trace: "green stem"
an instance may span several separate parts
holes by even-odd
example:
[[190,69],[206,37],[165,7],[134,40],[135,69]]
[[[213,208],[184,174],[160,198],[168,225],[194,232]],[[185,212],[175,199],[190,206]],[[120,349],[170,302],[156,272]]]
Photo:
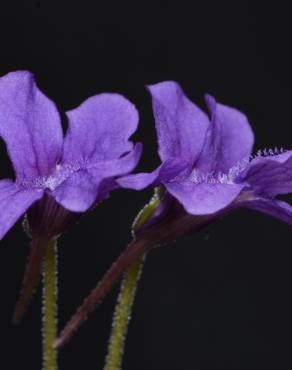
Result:
[[[121,365],[129,320],[131,315],[131,311],[139,278],[141,274],[144,261],[146,257],[146,252],[145,254],[137,258],[128,268],[125,273],[119,294],[115,310],[111,333],[108,346],[108,352],[105,365],[104,370],[117,370],[121,369]],[[149,203],[140,211],[134,222],[132,229],[133,236],[152,214],[164,195],[162,188],[156,188],[153,196]]]
[[128,324],[130,317],[131,308],[133,304],[137,283],[142,270],[143,262],[147,254],[145,254],[137,258],[129,267],[126,271],[124,277],[121,287],[115,311],[108,348],[108,352],[106,360],[106,364],[104,370],[117,370],[121,368],[121,365],[124,347]]
[[49,242],[44,254],[43,271],[43,370],[57,370],[57,351],[53,347],[53,343],[56,337],[57,331],[57,243],[55,238]]

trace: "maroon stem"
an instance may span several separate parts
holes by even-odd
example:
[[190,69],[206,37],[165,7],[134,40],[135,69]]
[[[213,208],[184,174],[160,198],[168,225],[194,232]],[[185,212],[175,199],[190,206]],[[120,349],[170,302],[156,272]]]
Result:
[[53,346],[56,348],[61,346],[70,339],[74,332],[94,309],[100,301],[109,291],[114,284],[121,276],[125,270],[134,260],[148,249],[148,244],[146,240],[142,239],[135,239],[130,243],[125,251],[120,256],[107,272],[102,279],[85,300],[62,331]]
[[43,257],[45,248],[47,245],[47,241],[39,238],[34,238],[31,242],[30,250],[27,264],[26,265],[25,271],[23,279],[22,287],[18,301],[16,305],[12,321],[15,324],[19,323],[24,315],[25,314],[35,290],[39,282],[40,277],[42,268]]

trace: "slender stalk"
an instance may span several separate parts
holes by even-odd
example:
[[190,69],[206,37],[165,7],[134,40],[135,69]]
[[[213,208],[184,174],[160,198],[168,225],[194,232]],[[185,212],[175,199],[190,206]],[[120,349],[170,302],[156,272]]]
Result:
[[26,263],[25,271],[23,279],[22,288],[15,309],[12,322],[15,324],[19,323],[26,312],[29,305],[32,299],[34,292],[38,285],[42,270],[42,266],[44,255],[45,248],[47,247],[47,241],[38,238],[34,238],[31,242],[30,250],[27,265]]
[[43,273],[43,370],[57,370],[57,351],[53,347],[53,343],[56,337],[57,331],[57,246],[56,239],[50,240],[44,254]]
[[120,369],[121,365],[127,330],[128,324],[136,290],[138,280],[142,270],[143,263],[147,254],[145,254],[137,258],[128,268],[125,273],[115,310],[111,333],[108,348],[108,352],[106,360],[106,364],[104,370],[115,370]]
[[[144,254],[139,256],[127,269],[125,272],[124,278],[122,282],[116,306],[112,325],[112,329],[109,341],[107,357],[106,358],[104,370],[117,370],[121,369],[121,366],[125,343],[126,336],[136,290],[139,278],[142,272],[143,263],[146,257],[146,251]],[[153,213],[160,201],[163,194],[162,189],[156,187],[154,195],[150,201],[139,213],[133,224],[132,231],[134,236],[135,232],[139,230]]]

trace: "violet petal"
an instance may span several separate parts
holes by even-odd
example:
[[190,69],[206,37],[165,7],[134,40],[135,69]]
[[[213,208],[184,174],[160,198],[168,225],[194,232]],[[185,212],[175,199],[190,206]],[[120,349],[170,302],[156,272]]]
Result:
[[53,191],[52,194],[56,201],[60,204],[65,208],[73,212],[84,212],[95,202],[98,190],[99,182],[86,170],[79,170],[78,172],[74,172],[71,176]]
[[273,199],[262,198],[258,198],[253,200],[245,202],[242,202],[240,205],[243,207],[255,210],[269,215],[276,218],[289,224],[292,224],[292,206],[285,202]]
[[43,191],[39,191],[26,189],[22,188],[10,180],[0,180],[0,207],[1,211],[0,216],[0,240],[7,232],[25,212],[32,204],[43,196]]
[[204,147],[196,166],[199,169],[208,172],[216,171],[217,172],[227,173],[230,168],[234,166],[240,161],[250,156],[253,147],[254,137],[252,130],[245,115],[236,109],[217,103],[213,97],[206,95],[206,102],[211,115],[211,124],[206,136]]
[[159,154],[162,161],[172,158],[179,157],[192,163],[197,159],[202,149],[206,131],[209,125],[209,120],[206,114],[198,107],[188,99],[178,84],[172,81],[166,81],[148,87],[152,97],[152,101],[159,147]]
[[86,167],[89,172],[96,178],[106,178],[125,175],[133,170],[137,165],[140,159],[142,152],[143,147],[141,143],[137,143],[131,151],[121,157],[115,159],[97,162],[95,163],[89,163]]
[[129,141],[129,137],[135,132],[138,122],[138,114],[135,106],[122,96],[118,94],[100,94],[87,99],[77,108],[68,112],[69,127],[64,142],[63,163],[75,164],[77,162],[92,164],[98,162],[116,159],[133,149],[133,144]]
[[263,194],[269,197],[272,197],[279,194],[287,194],[292,192],[292,150],[283,154],[266,157],[260,157],[256,158],[250,162],[244,174],[241,178],[245,181],[250,184],[254,191],[259,194]]
[[129,188],[139,190],[151,185],[153,186],[160,185],[173,179],[177,176],[183,171],[187,169],[189,164],[183,160],[175,159],[168,159],[161,164],[158,168],[150,173],[142,173],[125,176],[117,180],[117,182],[121,187],[125,188]]
[[129,173],[138,164],[142,149],[142,144],[136,144],[133,150],[124,156],[120,158],[92,163],[88,163],[76,171],[69,175],[70,176],[51,193],[57,202],[67,209],[74,212],[84,212],[92,206],[94,202],[103,199],[109,192],[115,188],[113,181],[105,181],[105,180]]
[[228,206],[239,194],[246,184],[239,184],[205,183],[207,182],[199,183],[194,183],[196,182],[186,180],[182,182],[171,182],[166,184],[166,187],[169,193],[177,199],[183,206],[188,213],[195,215],[205,215],[215,213]]
[[48,175],[55,166],[61,154],[63,141],[63,135],[58,112],[54,103],[43,94],[37,87],[32,74],[24,71],[10,73],[0,79],[0,135],[6,143],[9,155],[14,167],[18,181],[29,181],[35,177]]

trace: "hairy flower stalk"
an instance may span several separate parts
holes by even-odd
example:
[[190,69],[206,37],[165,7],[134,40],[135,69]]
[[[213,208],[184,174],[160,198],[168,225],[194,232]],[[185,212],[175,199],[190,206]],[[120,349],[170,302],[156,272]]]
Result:
[[57,243],[56,239],[52,239],[48,244],[44,255],[43,270],[43,370],[57,370],[57,350],[53,348],[53,342],[57,333]]
[[27,264],[26,266],[22,284],[22,289],[18,300],[15,309],[12,321],[15,324],[19,323],[29,304],[32,298],[35,289],[38,283],[42,265],[45,248],[46,248],[48,244],[46,240],[41,240],[34,238],[31,242],[30,251]]
[[[128,327],[138,282],[141,275],[144,262],[146,258],[146,252],[144,255],[140,256],[126,269],[117,301],[113,320],[111,333],[108,346],[108,350],[104,370],[116,370],[121,368],[121,366]],[[132,231],[134,236],[136,232],[140,229],[153,213],[159,202],[159,193],[161,193],[160,189],[155,189],[154,195],[149,203],[143,208],[134,221]]]
[[128,326],[131,315],[131,311],[133,304],[139,278],[141,274],[144,261],[146,257],[146,252],[145,254],[137,258],[127,269],[124,276],[116,305],[108,347],[108,351],[104,370],[116,370],[121,368],[122,357],[123,357],[125,343]]
[[21,291],[16,306],[13,318],[13,323],[15,324],[19,323],[26,312],[32,298],[34,292],[38,285],[42,269],[46,251],[51,240],[68,229],[82,216],[78,213],[69,212],[61,206],[49,195],[45,195],[42,199],[34,203],[28,211],[25,218],[24,227],[26,232],[32,240],[27,264],[25,270]]

